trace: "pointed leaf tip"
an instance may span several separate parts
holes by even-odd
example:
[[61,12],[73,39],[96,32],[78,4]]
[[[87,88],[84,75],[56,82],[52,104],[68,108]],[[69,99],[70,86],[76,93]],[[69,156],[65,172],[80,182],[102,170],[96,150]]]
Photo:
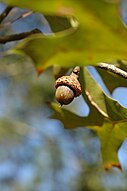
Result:
[[118,168],[122,173],[122,168],[120,163],[106,163],[104,166],[105,170],[107,171],[114,167]]
[[41,76],[39,75],[43,73],[43,69],[41,68],[37,68],[37,72],[38,76]]

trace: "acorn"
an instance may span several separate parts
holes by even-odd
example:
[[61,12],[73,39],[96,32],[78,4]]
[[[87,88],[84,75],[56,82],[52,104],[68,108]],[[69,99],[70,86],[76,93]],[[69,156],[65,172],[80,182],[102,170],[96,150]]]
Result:
[[55,84],[56,90],[56,91],[55,95],[56,99],[60,104],[61,106],[63,105],[67,105],[72,102],[74,98],[80,96],[81,94],[81,86],[78,80],[80,70],[79,66],[76,66],[73,70],[71,74],[69,75],[71,76],[63,76],[57,79],[56,82],[56,86]]

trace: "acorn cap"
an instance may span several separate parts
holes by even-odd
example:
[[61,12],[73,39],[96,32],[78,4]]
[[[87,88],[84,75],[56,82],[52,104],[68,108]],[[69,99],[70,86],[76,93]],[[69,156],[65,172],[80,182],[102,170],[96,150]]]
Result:
[[81,93],[81,86],[77,78],[72,75],[68,76],[62,76],[62,77],[57,79],[56,82],[56,87],[55,85],[56,88],[62,85],[64,85],[70,87],[74,92],[75,97],[79,96]]

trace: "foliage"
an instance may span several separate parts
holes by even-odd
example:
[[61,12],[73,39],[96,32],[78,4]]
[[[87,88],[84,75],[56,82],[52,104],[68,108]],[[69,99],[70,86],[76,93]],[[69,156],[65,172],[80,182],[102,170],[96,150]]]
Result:
[[[53,103],[50,105],[54,111],[52,118],[59,119],[64,124],[65,128],[75,128],[80,126],[92,129],[99,137],[101,144],[101,151],[104,165],[107,170],[115,166],[121,168],[117,156],[117,152],[123,142],[127,136],[127,132],[126,128],[127,122],[127,109],[123,107],[117,102],[103,92],[101,88],[84,66],[92,65],[97,66],[99,62],[117,63],[118,66],[122,68],[124,63],[116,61],[126,59],[126,49],[127,31],[120,19],[118,12],[119,4],[122,2],[115,1],[112,3],[108,3],[104,0],[78,0],[78,4],[76,0],[58,0],[50,1],[52,0],[41,1],[37,0],[30,3],[24,0],[20,1],[14,0],[3,0],[3,2],[13,6],[17,6],[39,12],[44,14],[52,29],[52,33],[50,35],[38,34],[34,34],[19,43],[12,49],[7,52],[7,54],[22,54],[30,58],[33,63],[34,63],[39,74],[51,66],[55,68],[56,64],[58,67],[69,68],[73,67],[77,65],[81,66],[81,72],[80,81],[82,85],[82,94],[84,101],[88,104],[90,111],[88,116],[82,117],[76,114],[75,114],[64,108],[59,108],[57,104]],[[119,77],[105,72],[98,69],[101,76],[111,93],[115,87],[121,86],[127,86],[125,81]],[[123,68],[127,69],[126,62]]]

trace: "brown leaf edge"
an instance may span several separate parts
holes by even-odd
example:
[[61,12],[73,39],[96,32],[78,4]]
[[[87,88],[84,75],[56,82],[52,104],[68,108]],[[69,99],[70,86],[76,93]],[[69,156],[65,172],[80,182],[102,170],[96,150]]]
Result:
[[107,163],[104,165],[104,169],[107,171],[108,171],[114,167],[118,168],[122,173],[122,168],[120,164],[121,163]]

